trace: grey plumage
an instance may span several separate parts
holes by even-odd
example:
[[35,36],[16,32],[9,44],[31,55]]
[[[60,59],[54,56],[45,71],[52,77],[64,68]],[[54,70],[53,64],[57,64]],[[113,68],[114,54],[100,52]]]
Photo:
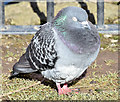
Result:
[[46,24],[40,27],[40,29],[35,35],[31,41],[31,42],[28,47],[25,54],[23,54],[23,57],[22,55],[20,59],[13,67],[13,71],[12,76],[22,73],[29,73],[39,71],[43,71],[45,70],[54,68],[55,63],[57,59],[57,51],[56,53],[54,46],[55,48],[54,44],[55,46],[55,41],[53,33],[51,26],[51,24],[50,23],[46,23]]
[[49,22],[41,26],[39,31],[36,33],[28,47],[25,54],[20,58],[19,62],[16,63],[13,67],[13,72],[11,76],[15,76],[21,73],[30,73],[38,71],[45,77],[49,79],[54,81],[54,82],[62,84],[70,82],[75,79],[79,77],[88,67],[96,58],[98,54],[100,46],[100,38],[98,33],[94,25],[88,21],[87,22],[88,17],[86,12],[81,8],[75,7],[68,7],[63,9],[62,9],[53,20],[52,22]]

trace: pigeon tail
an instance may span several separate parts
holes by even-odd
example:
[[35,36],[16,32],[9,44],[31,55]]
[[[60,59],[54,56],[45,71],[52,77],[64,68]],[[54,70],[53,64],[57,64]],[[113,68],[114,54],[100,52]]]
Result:
[[26,57],[26,53],[21,56],[19,61],[13,66],[13,70],[11,74],[10,79],[20,74],[30,73],[38,71],[31,68],[33,67],[31,67],[29,62]]

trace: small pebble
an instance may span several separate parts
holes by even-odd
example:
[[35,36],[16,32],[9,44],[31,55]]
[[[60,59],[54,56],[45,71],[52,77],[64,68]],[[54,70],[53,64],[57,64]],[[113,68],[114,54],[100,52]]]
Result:
[[105,48],[100,48],[102,50]]
[[114,43],[118,42],[118,40],[116,40],[112,39],[111,42]]
[[109,38],[113,36],[110,34],[104,34],[105,39],[106,38]]
[[11,47],[7,46],[5,47],[8,49]]
[[116,45],[114,44],[109,45],[112,47],[113,47]]
[[13,45],[13,43],[10,44]]
[[10,63],[5,63],[8,65]]
[[9,57],[8,60],[9,61],[11,62],[13,59],[12,57]]
[[19,51],[16,52],[19,53]]

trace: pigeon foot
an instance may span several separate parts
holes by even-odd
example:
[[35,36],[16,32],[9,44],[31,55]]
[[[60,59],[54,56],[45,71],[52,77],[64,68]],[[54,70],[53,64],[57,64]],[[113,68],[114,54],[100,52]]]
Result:
[[69,89],[67,85],[68,84],[64,84],[62,88],[61,87],[59,83],[56,84],[58,89],[58,93],[59,95],[66,94],[64,95],[69,95],[70,92],[75,92],[77,95],[79,92],[79,90],[77,89]]

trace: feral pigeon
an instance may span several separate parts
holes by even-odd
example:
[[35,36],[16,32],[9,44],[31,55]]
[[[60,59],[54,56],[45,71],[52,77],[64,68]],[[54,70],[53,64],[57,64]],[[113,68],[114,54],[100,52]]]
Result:
[[[40,28],[32,39],[31,42],[27,48],[25,53],[21,56],[20,60],[13,66],[13,71],[11,77],[17,76],[19,74],[26,73],[30,73],[37,72],[46,78],[55,82],[58,89],[59,96],[61,94],[68,94],[72,90],[68,88],[67,84],[71,82],[82,75],[82,74],[91,64],[96,58],[99,52],[100,46],[100,38],[98,33],[96,29],[92,23],[88,21],[88,16],[85,10],[81,9],[83,8],[69,6],[71,7],[62,8],[56,16],[52,21],[53,22],[48,22],[40,27]],[[61,85],[62,83],[63,87],[61,89]]]

